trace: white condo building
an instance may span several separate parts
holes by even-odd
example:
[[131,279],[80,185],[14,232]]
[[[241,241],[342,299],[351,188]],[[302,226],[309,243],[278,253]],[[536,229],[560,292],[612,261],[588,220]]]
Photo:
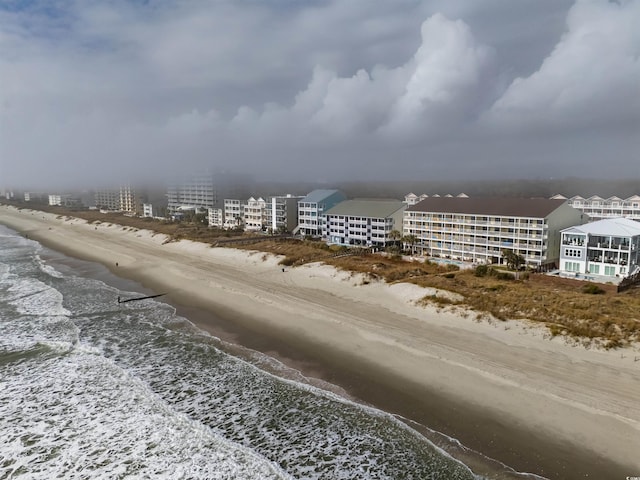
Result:
[[403,211],[407,207],[403,202],[396,200],[347,200],[339,203],[324,213],[324,237],[329,244],[349,246],[383,247],[388,243],[395,240],[390,237],[390,233],[394,230],[400,230],[402,226]]
[[404,213],[403,234],[416,236],[414,250],[419,254],[478,264],[497,264],[503,262],[502,251],[508,248],[524,258],[527,265],[537,267],[554,264],[559,260],[560,246],[560,229],[584,223],[584,215],[567,204],[566,200],[482,197],[477,198],[459,197],[430,197],[406,209]]
[[283,230],[287,232],[291,232],[296,228],[298,219],[298,201],[305,197],[288,195],[268,197],[266,205],[266,214],[268,227],[273,233],[277,233]]
[[120,198],[120,190],[116,189],[106,189],[102,188],[95,191],[94,195],[94,199],[96,207],[102,210],[116,211],[120,211],[121,207]]
[[223,225],[224,229],[234,229],[243,225],[244,223],[244,202],[238,199],[224,199],[223,204],[223,212],[224,216]]
[[318,189],[311,192],[306,196],[298,201],[298,225],[293,233],[299,232],[303,236],[321,237],[324,231],[323,218],[323,213],[342,201],[346,200],[346,196],[343,192],[333,189]]
[[560,257],[560,274],[575,276],[588,275],[590,280],[612,281],[616,278],[622,278],[633,274],[640,269],[640,222],[624,218],[616,218],[597,221],[582,225],[572,227],[562,230],[562,245]]
[[48,204],[51,206],[55,206],[74,207],[80,205],[81,203],[79,199],[70,194],[49,194],[48,197]]
[[120,211],[136,215],[140,214],[141,210],[141,203],[135,189],[131,187],[131,185],[127,184],[121,186],[119,190],[119,201]]
[[140,199],[135,190],[130,184],[124,184],[116,189],[111,189],[105,188],[97,189],[94,193],[94,201],[97,208],[104,210],[128,213],[134,215],[142,214],[142,205]]
[[142,216],[146,218],[147,217],[151,218],[155,215],[154,214],[153,204],[149,203],[144,203],[142,206]]
[[208,226],[222,228],[224,223],[223,209],[219,208],[209,208],[207,211]]
[[[568,199],[569,205],[589,216],[592,221],[610,218],[617,218],[621,217],[640,221],[640,195],[635,195],[625,199],[615,196],[605,198],[595,195],[587,198],[577,195]],[[567,199],[563,195],[556,195],[551,199]]]
[[243,213],[245,228],[246,231],[262,231],[267,228],[266,202],[261,196],[257,199],[251,196],[244,207],[244,215]]
[[177,182],[169,186],[167,193],[168,207],[169,214],[174,214],[182,210],[196,210],[200,208],[207,209],[216,207],[217,198],[213,174],[201,174],[186,177],[181,182]]

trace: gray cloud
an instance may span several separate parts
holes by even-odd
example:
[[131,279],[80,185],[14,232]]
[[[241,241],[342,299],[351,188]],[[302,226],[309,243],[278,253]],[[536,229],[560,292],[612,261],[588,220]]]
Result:
[[607,0],[488,2],[396,0],[382,1],[242,2],[230,1],[50,2],[8,3],[0,8],[0,184],[34,186],[118,182],[124,178],[161,180],[181,169],[207,166],[248,171],[268,179],[409,178],[474,178],[581,175],[640,176],[640,90],[640,35],[632,20],[640,18],[640,0]]

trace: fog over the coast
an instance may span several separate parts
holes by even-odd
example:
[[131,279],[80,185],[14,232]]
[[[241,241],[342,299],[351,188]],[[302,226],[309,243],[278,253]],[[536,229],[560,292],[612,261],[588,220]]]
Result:
[[405,179],[592,177],[640,179],[640,0],[422,0],[276,0],[272,1],[204,0],[3,0],[0,4],[0,185],[30,188],[165,178],[180,170],[207,167],[250,174],[270,180]]

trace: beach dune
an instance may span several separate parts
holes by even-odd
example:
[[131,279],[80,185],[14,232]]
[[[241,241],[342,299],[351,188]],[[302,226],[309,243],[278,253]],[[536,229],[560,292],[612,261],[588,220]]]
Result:
[[[608,351],[589,349],[561,338],[550,339],[543,328],[520,321],[478,321],[474,312],[449,312],[417,305],[415,301],[432,292],[410,284],[364,283],[362,277],[318,263],[282,270],[277,257],[265,253],[213,247],[188,241],[170,242],[162,235],[115,225],[90,225],[82,220],[0,205],[0,222],[50,247],[76,257],[102,263],[119,276],[135,280],[155,292],[167,292],[170,301],[229,316],[245,328],[306,349],[315,359],[325,359],[332,367],[353,370],[394,392],[406,392],[406,397],[398,397],[398,404],[411,397],[411,407],[397,410],[412,420],[430,422],[432,427],[443,428],[473,448],[499,458],[507,464],[553,478],[621,478],[640,474],[640,351],[637,347]],[[206,330],[207,322],[202,318],[198,325]]]

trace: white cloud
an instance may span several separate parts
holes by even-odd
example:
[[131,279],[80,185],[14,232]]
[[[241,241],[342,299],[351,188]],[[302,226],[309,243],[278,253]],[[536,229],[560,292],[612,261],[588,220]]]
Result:
[[462,21],[451,21],[437,13],[422,24],[422,44],[416,53],[412,61],[402,69],[410,73],[403,95],[394,102],[389,129],[404,132],[415,130],[428,134],[430,128],[441,132],[443,127],[449,127],[450,121],[468,116],[473,117],[475,108],[483,103],[485,96],[491,94],[490,84],[491,76],[493,52],[489,47],[477,44],[468,26]]
[[623,0],[618,3],[604,0],[579,0],[571,9],[567,18],[566,31],[554,49],[536,72],[525,78],[516,78],[490,111],[492,120],[520,127],[530,125],[546,125],[553,130],[563,125],[573,128],[592,125],[603,125],[625,121],[639,122],[640,116],[640,30],[637,23],[640,18],[640,2],[636,0]]
[[301,122],[311,134],[328,134],[340,139],[357,135],[380,135],[405,138],[416,134],[421,136],[440,132],[465,116],[474,115],[476,109],[492,91],[490,87],[493,54],[490,48],[476,43],[467,25],[460,21],[452,21],[441,15],[435,15],[422,23],[422,42],[415,54],[397,69],[378,64],[369,72],[363,69],[348,77],[339,77],[336,72],[317,66],[306,89],[297,94],[291,109],[278,108],[258,114],[254,110],[250,116],[244,109],[233,121],[247,124],[259,122],[262,127],[272,120],[284,123],[287,129],[299,129]]

